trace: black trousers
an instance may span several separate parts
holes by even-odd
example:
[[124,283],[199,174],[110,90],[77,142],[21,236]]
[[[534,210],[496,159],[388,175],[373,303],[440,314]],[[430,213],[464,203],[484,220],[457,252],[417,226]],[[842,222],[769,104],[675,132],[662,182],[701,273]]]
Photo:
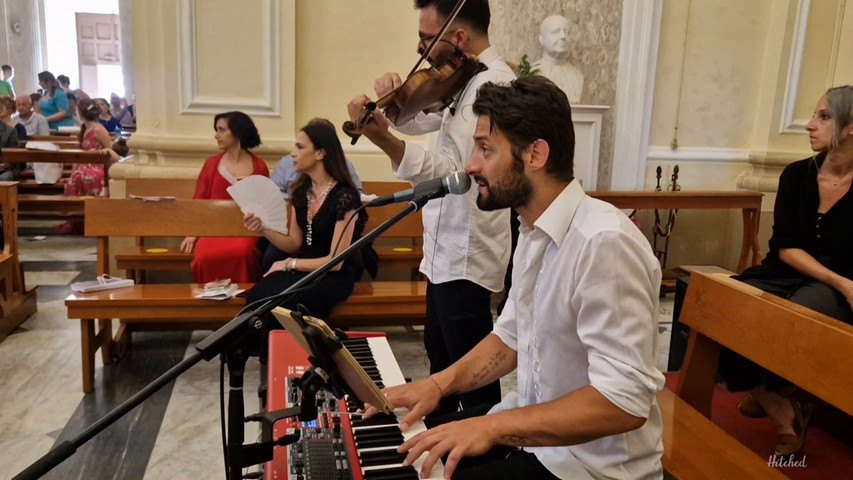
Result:
[[[750,285],[849,324],[853,324],[853,311],[841,293],[825,284],[812,279],[792,278],[769,279],[751,278],[742,281]],[[724,347],[720,353],[719,375],[730,391],[744,391],[763,385],[769,391],[777,391],[791,385],[789,381],[759,366],[750,360]],[[766,321],[773,322],[774,318],[767,318]]]
[[[459,463],[452,479],[457,480],[479,480],[483,479],[508,480],[558,480],[534,455],[519,448],[500,445],[494,447],[481,456],[463,458]],[[479,405],[479,406],[425,420],[425,425],[429,428],[446,423],[487,414],[492,405]],[[441,460],[446,461],[446,457]]]
[[[427,283],[427,322],[424,333],[424,342],[430,365],[430,374],[435,373],[445,369],[461,358],[492,331],[493,323],[491,312],[491,292],[485,288],[467,280],[459,280],[439,284]],[[497,381],[466,394],[444,397],[440,406],[433,415],[441,415],[457,411],[460,403],[463,409],[479,405],[494,405],[500,401],[500,385]]]

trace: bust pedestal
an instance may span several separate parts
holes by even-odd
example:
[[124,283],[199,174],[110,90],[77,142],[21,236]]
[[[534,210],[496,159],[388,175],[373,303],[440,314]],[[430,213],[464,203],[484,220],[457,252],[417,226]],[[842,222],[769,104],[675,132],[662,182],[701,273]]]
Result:
[[597,185],[600,144],[603,116],[611,107],[604,105],[572,105],[572,118],[574,126],[575,134],[574,177],[580,180],[585,191],[597,190]]

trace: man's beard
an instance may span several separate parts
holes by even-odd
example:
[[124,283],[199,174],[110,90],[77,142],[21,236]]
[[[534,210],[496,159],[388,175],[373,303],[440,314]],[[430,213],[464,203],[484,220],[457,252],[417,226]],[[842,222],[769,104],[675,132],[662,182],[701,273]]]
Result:
[[516,208],[521,207],[527,204],[532,194],[533,188],[531,183],[523,173],[524,168],[522,159],[514,155],[514,160],[511,167],[503,177],[493,184],[490,184],[481,177],[476,178],[485,183],[488,191],[488,195],[479,194],[477,198],[477,206],[484,211],[492,211],[505,208]]

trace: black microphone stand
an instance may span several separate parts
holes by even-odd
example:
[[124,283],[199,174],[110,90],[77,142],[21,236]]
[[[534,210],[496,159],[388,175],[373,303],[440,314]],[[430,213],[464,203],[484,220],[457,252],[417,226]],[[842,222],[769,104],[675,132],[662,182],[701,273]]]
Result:
[[[239,377],[230,379],[228,446],[229,479],[235,480],[240,478],[242,468],[272,459],[272,443],[261,448],[253,448],[251,458],[254,463],[247,464],[242,460],[243,422],[242,375],[247,355],[241,351],[249,335],[257,335],[263,326],[262,317],[271,311],[293,292],[316,281],[337,265],[345,260],[409,214],[420,209],[431,199],[438,196],[439,191],[410,200],[407,206],[324,264],[269,300],[257,309],[240,314],[196,345],[196,352],[176,365],[97,421],[73,439],[62,442],[13,478],[13,480],[31,480],[39,478],[76,452],[78,448],[151,396],[157,391],[203,359],[207,361],[222,353],[229,365],[229,372]],[[238,441],[241,448],[235,448]]]

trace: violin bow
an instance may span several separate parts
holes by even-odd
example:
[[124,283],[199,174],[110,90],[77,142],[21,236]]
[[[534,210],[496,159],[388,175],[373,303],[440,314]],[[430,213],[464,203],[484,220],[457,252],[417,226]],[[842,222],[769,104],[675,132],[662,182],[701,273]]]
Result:
[[[425,59],[428,58],[448,29],[450,25],[458,15],[467,0],[459,0],[450,13],[436,36],[432,40],[426,48],[406,78],[410,77],[418,70]],[[370,117],[372,111],[376,109],[377,104],[381,104],[383,100],[387,97],[394,95],[397,91],[391,91],[381,98],[378,99],[374,102],[369,102],[366,107],[362,121],[362,123]]]
[[426,58],[428,58],[447,31],[450,25],[455,19],[467,0],[458,0],[452,11],[450,13],[436,36],[434,37],[412,69],[407,77],[415,73]]

